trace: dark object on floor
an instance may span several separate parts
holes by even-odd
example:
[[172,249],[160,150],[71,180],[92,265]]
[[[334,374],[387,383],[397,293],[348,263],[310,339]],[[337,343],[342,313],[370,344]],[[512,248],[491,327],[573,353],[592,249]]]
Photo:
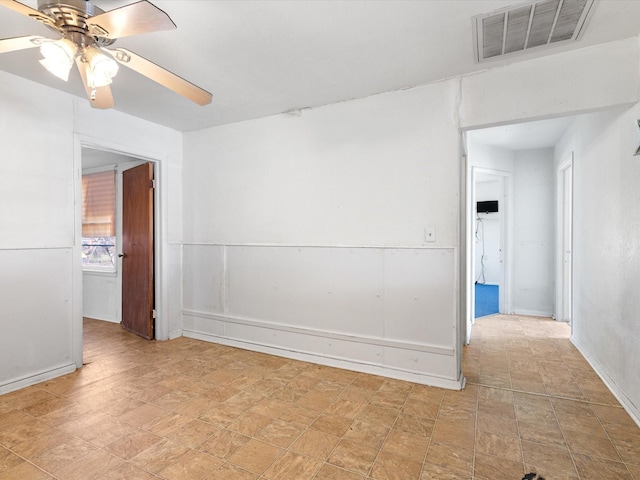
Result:
[[498,285],[479,284],[479,283],[475,285],[475,318],[476,318],[499,313],[499,289]]
[[522,479],[523,480],[545,480],[544,477],[538,476],[537,473],[528,473],[527,475],[526,473]]

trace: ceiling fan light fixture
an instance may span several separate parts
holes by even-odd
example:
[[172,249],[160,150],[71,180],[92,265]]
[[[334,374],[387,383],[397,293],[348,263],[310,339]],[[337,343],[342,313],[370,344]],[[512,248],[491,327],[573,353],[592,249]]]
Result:
[[67,82],[77,51],[77,46],[71,40],[64,38],[56,41],[48,41],[43,43],[40,47],[40,52],[44,58],[40,62],[50,73]]
[[89,46],[84,49],[84,61],[89,67],[87,70],[87,77],[88,83],[91,87],[96,88],[106,86],[112,83],[112,79],[117,74],[119,67],[116,61],[111,56],[104,53],[95,47]]

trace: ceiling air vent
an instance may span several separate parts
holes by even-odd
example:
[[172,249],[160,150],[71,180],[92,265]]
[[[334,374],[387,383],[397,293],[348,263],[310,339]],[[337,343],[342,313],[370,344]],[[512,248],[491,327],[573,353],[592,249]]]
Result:
[[592,11],[596,0],[546,0],[529,4],[514,6],[487,14],[474,17],[476,60],[481,62],[511,54],[523,53],[530,49],[577,40],[583,29],[587,19]]

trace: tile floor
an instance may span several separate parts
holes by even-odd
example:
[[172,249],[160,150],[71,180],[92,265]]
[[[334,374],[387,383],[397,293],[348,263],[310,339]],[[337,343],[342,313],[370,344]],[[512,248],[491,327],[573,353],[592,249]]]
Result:
[[520,480],[525,473],[536,471],[547,479],[640,479],[640,431],[568,340],[568,326],[543,318],[494,316],[477,320],[471,344],[464,351],[464,368],[469,383],[464,391],[450,391],[265,355],[184,338],[163,342],[147,342],[120,329],[119,325],[85,320],[85,367],[75,373],[0,397],[0,479],[121,480],[163,479],[216,480],[416,480],[435,479]]

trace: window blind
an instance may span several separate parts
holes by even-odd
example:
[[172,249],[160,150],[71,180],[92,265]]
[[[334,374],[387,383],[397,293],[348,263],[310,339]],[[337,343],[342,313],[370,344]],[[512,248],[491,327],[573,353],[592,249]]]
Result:
[[83,175],[82,180],[82,237],[111,237],[115,236],[115,217],[116,183],[115,171],[108,171],[99,173]]

